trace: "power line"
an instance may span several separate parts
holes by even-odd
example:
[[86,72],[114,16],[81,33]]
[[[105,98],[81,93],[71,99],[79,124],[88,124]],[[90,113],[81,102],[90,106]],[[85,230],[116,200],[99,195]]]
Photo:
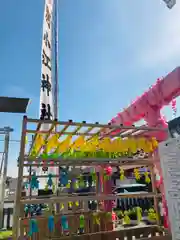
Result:
[[[20,140],[9,140],[9,142],[20,143],[22,141]],[[2,139],[0,139],[0,142],[4,142],[4,140]],[[32,143],[32,141],[27,141],[28,143]]]

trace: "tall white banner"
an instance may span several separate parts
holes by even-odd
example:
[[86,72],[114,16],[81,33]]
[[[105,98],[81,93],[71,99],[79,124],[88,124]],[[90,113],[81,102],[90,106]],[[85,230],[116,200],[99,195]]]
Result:
[[[41,61],[42,59],[41,76],[40,101],[40,119],[45,120],[43,119],[52,120],[54,119],[54,105],[53,92],[52,85],[53,87],[52,76],[52,58],[53,42],[53,38],[52,34],[53,30],[53,0],[45,0],[45,6],[43,24],[42,46]],[[43,175],[45,171],[54,174],[56,174],[57,168],[55,167],[49,167],[49,169],[45,168],[42,169],[38,168],[34,169],[37,173]],[[48,124],[42,124],[41,129],[41,130],[48,131],[51,126]],[[48,179],[41,179],[40,183],[40,187],[45,187],[43,186],[47,183],[44,181]]]
[[[40,101],[40,117],[41,119],[45,119],[52,120],[54,117],[53,101],[52,86],[52,38],[53,18],[53,0],[45,0],[45,7],[43,25],[42,47],[42,52],[41,57],[42,61],[41,76],[41,80]],[[42,130],[48,130],[49,126],[50,125],[44,124],[43,125],[41,129]]]

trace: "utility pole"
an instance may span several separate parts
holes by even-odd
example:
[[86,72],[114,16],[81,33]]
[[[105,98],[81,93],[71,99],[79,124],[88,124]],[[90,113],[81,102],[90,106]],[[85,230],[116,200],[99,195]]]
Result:
[[0,173],[0,229],[3,228],[3,214],[4,202],[5,192],[7,176],[8,158],[9,146],[10,136],[10,132],[14,131],[13,130],[13,129],[9,127],[5,127],[2,129],[0,129],[0,134],[4,134],[4,150],[2,158],[2,171]]
[[54,82],[54,118],[57,119],[58,119],[58,97],[59,93],[58,78],[58,0],[55,0],[54,8],[55,12],[54,23],[54,55],[55,65]]

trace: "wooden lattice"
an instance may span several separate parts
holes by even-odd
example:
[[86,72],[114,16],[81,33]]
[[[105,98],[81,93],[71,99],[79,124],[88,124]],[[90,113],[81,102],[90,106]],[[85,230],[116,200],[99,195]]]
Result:
[[[83,136],[84,143],[90,142],[95,137],[100,141],[108,137],[113,141],[120,136],[122,141],[129,137],[132,139],[145,138],[148,131],[168,131],[165,129],[149,128],[145,126],[140,127],[130,126],[126,126],[106,125],[97,123],[91,124],[84,122],[80,123],[76,123],[72,121],[64,122],[50,121],[48,120],[44,121],[32,119],[24,117],[23,121],[21,143],[20,154],[18,164],[18,181],[16,199],[16,205],[14,217],[14,228],[13,226],[14,239],[17,240],[19,236],[23,238],[24,231],[28,232],[28,224],[29,218],[25,218],[23,209],[25,204],[35,204],[46,203],[52,206],[52,204],[65,204],[69,201],[73,202],[77,201],[86,202],[90,200],[104,201],[113,200],[120,198],[129,198],[133,197],[150,198],[154,198],[154,203],[155,209],[158,213],[157,200],[160,196],[157,192],[155,186],[155,177],[153,173],[154,158],[150,152],[145,159],[135,159],[132,157],[114,157],[112,160],[110,156],[98,158],[96,157],[80,158],[74,158],[66,157],[62,154],[56,155],[56,158],[47,152],[47,146],[52,137],[56,135],[56,145],[53,150],[56,153],[58,148],[68,136],[72,136],[72,142],[69,147],[69,148],[73,147],[79,136]],[[30,196],[22,196],[23,179],[27,178],[31,178],[31,170],[30,172],[30,176],[24,175],[24,168],[29,167],[52,166],[52,161],[54,166],[95,166],[99,165],[103,167],[111,165],[131,168],[135,166],[138,167],[148,167],[151,171],[151,177],[153,192],[149,193],[137,194],[130,195],[121,194],[117,196],[113,194],[95,193],[88,193],[88,195],[76,194],[62,195],[52,194],[49,198],[35,197],[30,194]],[[156,225],[134,229],[122,230],[106,233],[109,229],[108,224],[104,225],[104,212],[100,213],[100,219],[101,223],[96,229],[93,225],[92,212],[83,212],[85,216],[86,225],[83,236],[77,236],[81,238],[102,237],[105,238],[113,237],[113,239],[120,238],[123,236],[129,239],[134,236],[139,238],[142,237],[154,236],[158,234],[162,236],[162,232]],[[47,218],[40,215],[37,219],[40,227],[40,230],[35,239],[62,239],[65,237],[62,233],[61,229],[57,228],[54,233],[49,233],[45,226],[47,223]],[[78,216],[82,214],[82,210],[78,210],[74,209],[67,215],[69,220],[70,229],[69,238],[72,236],[77,235],[77,228]],[[29,134],[33,135],[32,139],[32,143],[26,154],[26,139]],[[62,213],[58,212],[55,215],[55,221],[56,225],[61,226],[58,222]],[[49,177],[46,175],[39,175],[38,178],[44,178]],[[46,125],[48,130],[44,132],[44,126]],[[57,178],[58,174],[52,177]],[[159,224],[159,218],[156,223]],[[43,154],[46,154],[45,159]],[[42,141],[38,140],[40,137]]]

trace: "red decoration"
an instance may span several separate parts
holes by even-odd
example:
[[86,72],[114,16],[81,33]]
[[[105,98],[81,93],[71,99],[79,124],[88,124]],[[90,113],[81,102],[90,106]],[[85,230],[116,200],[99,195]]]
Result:
[[112,212],[112,221],[116,221],[118,219],[116,213],[114,212]]
[[112,174],[112,168],[113,167],[109,166],[105,168],[106,174],[109,176],[113,175]]
[[24,219],[23,221],[23,225],[27,226],[29,223],[28,219]]
[[159,180],[156,180],[156,188],[159,188],[160,186],[163,182],[161,175]]

